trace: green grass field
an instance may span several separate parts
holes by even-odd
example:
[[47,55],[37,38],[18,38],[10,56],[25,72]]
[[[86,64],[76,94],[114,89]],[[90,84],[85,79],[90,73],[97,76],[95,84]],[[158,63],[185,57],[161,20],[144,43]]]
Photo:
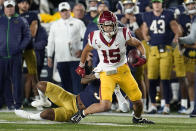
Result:
[[177,115],[173,116],[173,115],[164,116],[160,115],[155,117],[156,116],[143,116],[156,122],[156,124],[154,125],[146,125],[142,124],[136,125],[131,123],[132,117],[127,114],[124,113],[116,115],[111,113],[107,114],[103,114],[93,115],[87,117],[80,122],[80,124],[65,123],[46,121],[37,121],[29,120],[17,117],[14,113],[15,112],[0,112],[0,131],[11,131],[15,130],[20,131],[57,131],[61,130],[80,131],[191,131],[195,130],[196,131],[196,118],[188,118],[188,116],[182,116],[182,117]]

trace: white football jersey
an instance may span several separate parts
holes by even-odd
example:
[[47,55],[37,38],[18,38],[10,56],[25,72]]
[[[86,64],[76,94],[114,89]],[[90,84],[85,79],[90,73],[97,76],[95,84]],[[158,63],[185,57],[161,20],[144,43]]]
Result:
[[107,41],[104,37],[100,30],[95,31],[90,33],[89,35],[88,42],[90,46],[97,50],[99,57],[100,63],[99,61],[98,67],[101,68],[102,71],[105,71],[113,69],[118,67],[126,63],[127,63],[126,50],[126,41],[130,39],[131,38],[131,34],[129,29],[124,27],[125,28],[119,27],[116,35],[111,38],[113,39]]

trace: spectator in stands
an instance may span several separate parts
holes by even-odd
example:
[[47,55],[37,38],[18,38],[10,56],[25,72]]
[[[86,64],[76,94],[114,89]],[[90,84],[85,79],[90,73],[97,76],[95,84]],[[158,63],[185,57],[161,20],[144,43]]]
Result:
[[76,74],[75,70],[77,66],[79,63],[82,50],[82,41],[86,28],[84,24],[81,20],[74,18],[73,19],[70,15],[70,10],[71,10],[70,6],[67,2],[63,2],[59,4],[59,8],[58,9],[60,13],[61,17],[62,18],[53,23],[50,29],[50,31],[48,41],[48,66],[52,68],[52,58],[53,54],[55,54],[55,58],[57,62],[57,68],[60,75],[62,86],[65,90],[71,92],[75,94],[78,94],[82,88],[81,87],[80,80],[81,78]]
[[4,14],[3,13],[3,6],[4,0],[0,0],[0,15]]
[[[15,110],[21,108],[22,102],[22,92],[21,87],[22,87],[21,83],[22,73],[22,51],[25,49],[29,42],[31,37],[30,34],[30,30],[27,21],[23,18],[19,16],[15,13],[15,3],[13,0],[9,0],[4,2],[4,15],[0,17],[0,24],[1,28],[0,33],[1,38],[0,45],[0,70],[1,68],[0,75],[0,91],[1,95],[0,96],[4,96],[1,94],[4,92],[2,92],[5,88],[9,88],[8,83],[6,83],[11,81],[13,86],[13,94]],[[3,102],[2,98],[0,101]],[[11,94],[11,89],[10,92]]]
[[83,4],[79,3],[75,5],[73,9],[74,18],[77,18],[81,20],[85,23],[86,26],[87,22],[84,18],[85,12],[85,8]]
[[88,6],[89,4],[88,11],[85,15],[84,18],[87,22],[87,25],[91,22],[97,17],[98,13],[97,8],[98,0],[89,0],[89,2]]

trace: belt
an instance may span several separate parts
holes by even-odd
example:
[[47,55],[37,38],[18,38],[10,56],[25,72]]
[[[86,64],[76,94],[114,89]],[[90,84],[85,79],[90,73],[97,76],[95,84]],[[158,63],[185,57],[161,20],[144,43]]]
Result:
[[78,110],[81,110],[86,108],[80,98],[80,95],[77,95],[76,98],[76,103]]

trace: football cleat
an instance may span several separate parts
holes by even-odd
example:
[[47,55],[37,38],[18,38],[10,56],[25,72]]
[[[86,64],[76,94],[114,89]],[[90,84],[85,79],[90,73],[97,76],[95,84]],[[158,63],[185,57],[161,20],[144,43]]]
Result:
[[31,115],[34,113],[30,113],[23,110],[15,110],[15,114],[20,117],[25,118],[31,120],[32,120],[30,116]]
[[189,108],[185,111],[185,114],[191,114],[194,110],[195,109],[191,107]]
[[186,112],[186,108],[183,106],[182,105],[179,111],[178,109],[178,113],[183,114],[187,113]]
[[157,112],[157,108],[155,106],[151,105],[147,113],[148,114],[156,114]]
[[72,123],[78,123],[86,116],[84,115],[83,114],[83,110],[81,110],[79,111],[72,116],[70,120],[71,120]]
[[193,111],[190,115],[190,117],[196,117],[196,111],[194,109]]
[[170,108],[166,106],[164,106],[162,114],[169,114],[170,112]]
[[48,99],[46,100],[36,100],[31,103],[32,106],[35,107],[42,107],[40,106],[47,107],[51,107],[51,103]]
[[133,117],[132,120],[133,123],[136,124],[156,124],[152,121],[148,120],[144,118],[138,118],[140,119]]

